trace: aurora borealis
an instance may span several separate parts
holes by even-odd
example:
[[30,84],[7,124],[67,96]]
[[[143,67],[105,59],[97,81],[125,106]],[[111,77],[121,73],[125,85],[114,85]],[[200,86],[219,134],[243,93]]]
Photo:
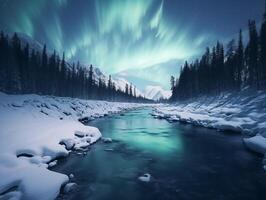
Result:
[[[97,66],[105,73],[112,74],[127,70],[148,68],[154,65],[171,61],[189,59],[197,56],[204,51],[206,46],[212,44],[218,40],[225,41],[234,37],[240,28],[245,29],[249,18],[259,21],[263,10],[264,0],[256,0],[256,3],[248,0],[226,0],[222,1],[212,0],[99,0],[0,0],[0,29],[9,32],[16,32],[23,33],[42,43],[46,43],[49,49],[56,49],[59,53],[65,52],[67,59]],[[163,73],[164,65],[159,73],[164,77],[157,81],[168,83],[169,77],[167,72]],[[143,78],[156,81],[154,74],[143,74]]]

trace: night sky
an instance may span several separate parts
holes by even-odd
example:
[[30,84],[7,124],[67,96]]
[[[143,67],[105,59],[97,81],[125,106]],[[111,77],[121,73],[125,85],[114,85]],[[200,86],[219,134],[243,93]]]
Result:
[[[42,43],[46,43],[49,49],[55,49],[61,53],[65,51],[67,59],[87,64],[91,63],[101,68],[103,72],[114,74],[126,70],[136,70],[176,60],[182,60],[197,57],[204,51],[206,46],[214,44],[217,40],[226,41],[235,37],[240,28],[246,29],[248,19],[255,19],[259,24],[261,20],[264,7],[264,0],[147,0],[0,0],[0,29],[10,33],[15,32],[23,33]],[[150,77],[156,80],[154,76],[142,74],[144,78]],[[163,80],[168,83],[169,77],[165,75]]]

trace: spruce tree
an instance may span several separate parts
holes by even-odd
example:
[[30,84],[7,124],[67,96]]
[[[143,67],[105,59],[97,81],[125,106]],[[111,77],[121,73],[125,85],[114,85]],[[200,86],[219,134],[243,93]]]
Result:
[[265,3],[265,7],[263,17],[263,19],[260,32],[260,62],[261,76],[261,85],[265,90],[266,86],[266,0]]
[[131,83],[129,87],[129,96],[132,97],[133,96],[132,83]]
[[242,30],[240,30],[239,35],[238,45],[237,52],[237,66],[236,64],[237,68],[236,76],[237,84],[237,89],[239,90],[241,89],[242,77],[242,72],[244,68],[244,47],[243,43]]
[[249,22],[249,37],[250,37],[248,45],[248,59],[247,57],[248,64],[247,62],[248,68],[248,84],[253,87],[259,88],[259,78],[258,59],[258,35],[255,21],[251,20]]
[[48,78],[49,80],[49,75],[47,69],[48,62],[48,58],[46,50],[46,45],[44,45],[42,53],[42,61],[41,70],[39,76],[40,80],[39,78],[40,84],[40,92],[43,94],[47,94],[47,90],[48,90],[47,86]]

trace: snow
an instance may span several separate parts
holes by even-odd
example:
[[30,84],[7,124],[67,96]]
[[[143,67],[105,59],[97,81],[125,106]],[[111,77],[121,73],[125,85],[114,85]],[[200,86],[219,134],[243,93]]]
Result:
[[[112,81],[115,85],[116,89],[118,89],[124,92],[125,92],[126,85],[127,83],[129,87],[131,84],[126,78],[115,76],[116,77],[111,77]],[[106,83],[107,85],[109,78],[109,76],[108,76],[103,73],[102,73],[100,69],[96,67],[94,67],[93,70],[93,77],[96,83],[100,83],[99,82],[100,79]],[[139,96],[144,96],[143,92],[139,89],[136,86],[136,95]],[[81,64],[81,67],[88,69],[87,65],[83,64]],[[87,77],[89,74],[89,70],[86,70]],[[71,67],[70,63],[69,65],[68,63],[69,68]],[[133,84],[133,91],[135,86]]]
[[151,178],[151,175],[147,173],[137,178],[139,179],[139,180],[143,182],[150,182]]
[[68,181],[68,176],[47,170],[46,166],[40,165],[32,164],[23,159],[15,159],[14,157],[7,155],[1,155],[1,159],[0,174],[1,177],[0,182],[0,191],[1,193],[9,189],[14,187],[18,187],[18,191],[22,193],[22,199],[40,199],[45,200],[54,199],[59,193],[61,185]]
[[169,99],[171,95],[171,91],[164,90],[161,86],[147,86],[145,90],[145,97],[149,99],[155,100],[159,100],[163,98],[164,99]]
[[266,94],[262,92],[257,92],[249,90],[245,90],[238,93],[229,93],[211,97],[206,96],[168,105],[161,105],[154,108],[153,116],[157,118],[163,118],[169,120],[170,122],[177,121],[194,124],[195,125],[222,130],[238,132],[242,133],[246,137],[251,137],[243,139],[247,147],[253,151],[262,154],[266,154]]
[[73,179],[74,177],[73,173],[72,175],[71,173],[69,176],[70,179]]
[[266,138],[261,136],[262,135],[256,135],[256,136],[249,138],[244,138],[244,142],[247,147],[252,150],[258,153],[265,154],[266,152]]
[[258,153],[263,154],[264,154],[264,158],[262,164],[265,166],[263,167],[266,171],[266,138],[260,135],[256,135],[256,136],[249,138],[244,138],[244,142],[247,147],[251,150]]
[[4,195],[0,195],[0,199],[7,200],[17,200],[21,199],[22,196],[21,192],[13,191],[12,192],[8,192],[10,193]]
[[105,138],[103,137],[102,139],[104,143],[112,143],[112,139],[110,138]]
[[163,105],[153,108],[155,109],[153,115],[158,118],[165,118],[170,121],[177,121],[189,123],[196,125],[222,130],[226,130],[246,133],[255,135],[258,134],[264,135],[266,126],[265,119],[266,121],[266,104],[264,103],[266,99],[266,95],[254,92],[254,93],[248,95],[244,93],[234,94],[225,94],[218,96],[213,97],[209,97],[205,96],[200,98],[169,105]]
[[48,167],[53,167],[57,164],[57,160],[55,160],[51,162],[48,164]]
[[57,162],[57,158],[69,155],[69,150],[74,149],[78,150],[83,149],[94,143],[101,138],[101,133],[97,128],[83,125],[79,120],[85,117],[97,118],[135,108],[142,106],[141,104],[115,103],[103,101],[92,101],[69,98],[33,95],[9,95],[0,93],[0,170],[0,198],[7,199],[37,199],[44,200],[55,199],[59,193],[62,186],[66,184],[69,180],[68,176],[66,175],[51,171],[48,167],[54,166]]
[[[43,44],[42,44],[35,40],[31,37],[26,34],[22,33],[18,33],[18,37],[19,37],[21,41],[22,47],[26,46],[26,44],[29,44],[30,50],[33,49],[36,51],[41,52],[43,51]],[[100,83],[99,82],[100,79],[106,83],[107,85],[109,77],[101,71],[98,67],[93,66],[93,77],[96,83]],[[125,91],[125,87],[127,83],[130,86],[131,83],[123,77],[117,77],[111,79],[115,83],[116,89],[121,89],[119,90]],[[84,68],[86,76],[89,76],[89,68],[90,64],[82,63],[80,63],[80,67]],[[70,70],[72,70],[72,64],[71,60],[67,60],[66,63],[67,68]],[[143,92],[140,89],[136,88],[136,95],[139,96],[144,96]],[[47,51],[48,55],[52,55],[54,52],[55,51],[48,48],[47,47]],[[12,34],[9,34],[9,38],[11,38],[13,36],[13,32]]]
[[[127,83],[129,87],[131,84],[131,83],[124,78],[122,77],[115,77],[113,80],[115,84],[116,88],[116,89],[120,89],[120,90],[125,92],[125,89]],[[144,96],[142,92],[137,88],[136,89],[136,95],[139,96]],[[133,92],[134,90],[134,85],[133,87]]]

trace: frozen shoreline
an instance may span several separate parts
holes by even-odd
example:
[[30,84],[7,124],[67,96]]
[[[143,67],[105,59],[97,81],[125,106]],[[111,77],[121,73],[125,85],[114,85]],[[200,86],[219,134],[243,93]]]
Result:
[[121,112],[130,109],[134,109],[143,106],[142,104],[124,103],[118,103],[102,101],[95,101],[58,97],[31,95],[7,95],[0,92],[0,152],[0,198],[29,199],[40,199],[44,200],[55,199],[59,193],[62,185],[66,184],[69,180],[68,176],[49,170],[49,165],[57,164],[55,160],[59,157],[67,156],[72,148],[77,150],[86,148],[101,138],[101,133],[97,128],[84,125],[77,120],[85,119],[88,120],[105,116],[109,114]]
[[[78,121],[87,121],[107,115],[141,107],[144,104],[121,103],[117,103],[102,101],[92,101],[59,97],[32,95],[7,95],[0,92],[0,152],[0,198],[29,199],[39,199],[44,200],[54,199],[58,196],[61,187],[69,182],[69,176],[51,171],[49,167],[55,165],[57,157],[67,156],[72,149],[81,150],[86,148],[101,138],[101,133],[97,128],[84,125]],[[266,94],[258,93],[247,94],[243,92],[238,95],[233,94],[229,94],[213,97],[204,97],[185,102],[181,104],[160,105],[154,106],[154,117],[166,119],[170,121],[180,121],[197,125],[224,130],[229,130],[241,132],[245,137],[244,142],[248,148],[261,154],[266,154],[266,102]],[[266,159],[263,162],[265,170],[266,168]]]
[[[177,121],[181,122],[190,123],[195,125],[227,131],[232,131],[242,133],[244,137],[243,141],[248,149],[264,155],[266,154],[266,94],[262,92],[256,92],[248,90],[245,90],[241,92],[230,94],[230,93],[217,96],[209,97],[206,96],[177,103],[155,107],[152,115],[157,118],[161,118],[166,119],[171,122]],[[266,160],[264,163],[264,167],[266,170]]]

